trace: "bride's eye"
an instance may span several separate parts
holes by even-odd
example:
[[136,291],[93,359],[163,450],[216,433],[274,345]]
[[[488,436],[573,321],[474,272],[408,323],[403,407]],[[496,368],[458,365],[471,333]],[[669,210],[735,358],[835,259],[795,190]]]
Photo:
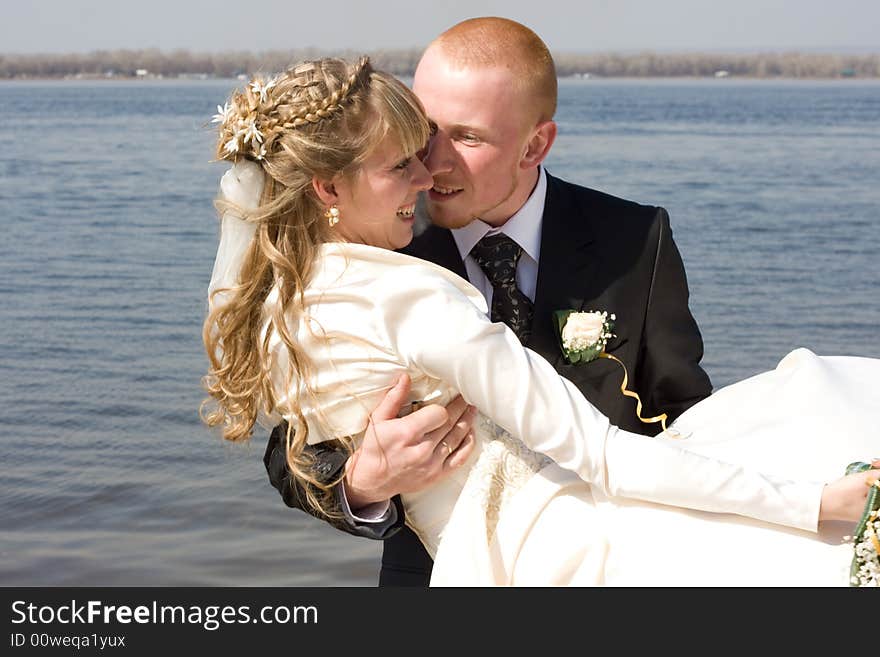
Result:
[[404,170],[409,166],[412,161],[412,157],[407,157],[395,166],[395,170]]

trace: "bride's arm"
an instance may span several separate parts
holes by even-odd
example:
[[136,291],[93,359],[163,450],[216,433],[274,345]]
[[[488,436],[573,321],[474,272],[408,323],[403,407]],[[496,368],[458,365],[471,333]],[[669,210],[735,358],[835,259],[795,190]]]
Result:
[[707,511],[734,513],[798,528],[817,530],[823,486],[821,482],[796,482],[765,475],[738,465],[721,462],[677,448],[664,441],[627,432],[614,426],[541,356],[521,346],[514,334],[501,323],[492,323],[452,283],[430,272],[403,271],[380,287],[384,292],[376,301],[376,310],[384,324],[390,346],[410,365],[457,388],[466,400],[535,450],[543,453],[609,494]]

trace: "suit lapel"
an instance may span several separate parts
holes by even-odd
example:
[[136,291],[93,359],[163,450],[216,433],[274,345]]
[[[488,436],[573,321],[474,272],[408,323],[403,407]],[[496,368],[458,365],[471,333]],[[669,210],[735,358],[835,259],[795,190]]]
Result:
[[555,365],[559,366],[562,356],[552,318],[556,310],[572,309],[582,310],[585,302],[591,302],[598,294],[595,274],[601,263],[601,253],[594,232],[591,227],[592,219],[581,207],[576,207],[572,197],[562,182],[548,174],[547,178],[548,184],[542,223],[541,245],[532,334],[527,346],[542,355]]

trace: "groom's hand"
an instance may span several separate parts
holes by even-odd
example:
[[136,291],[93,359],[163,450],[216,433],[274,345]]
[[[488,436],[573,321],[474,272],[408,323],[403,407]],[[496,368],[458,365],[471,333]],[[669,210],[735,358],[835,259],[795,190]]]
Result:
[[399,409],[408,403],[411,383],[409,376],[404,373],[371,415],[371,420],[361,446],[350,456],[346,465],[345,492],[350,508],[354,511],[372,503],[387,500],[395,495],[419,491],[439,481],[467,460],[473,450],[475,442],[472,427],[476,414],[476,407],[469,406],[459,395],[445,407],[437,405],[426,406],[403,417],[398,417]]

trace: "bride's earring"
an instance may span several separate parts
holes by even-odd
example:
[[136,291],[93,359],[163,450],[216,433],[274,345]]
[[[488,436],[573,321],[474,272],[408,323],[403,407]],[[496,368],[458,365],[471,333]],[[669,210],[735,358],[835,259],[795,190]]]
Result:
[[340,218],[340,213],[338,207],[335,205],[331,205],[325,213],[325,217],[327,218],[329,226],[332,228],[339,222]]

